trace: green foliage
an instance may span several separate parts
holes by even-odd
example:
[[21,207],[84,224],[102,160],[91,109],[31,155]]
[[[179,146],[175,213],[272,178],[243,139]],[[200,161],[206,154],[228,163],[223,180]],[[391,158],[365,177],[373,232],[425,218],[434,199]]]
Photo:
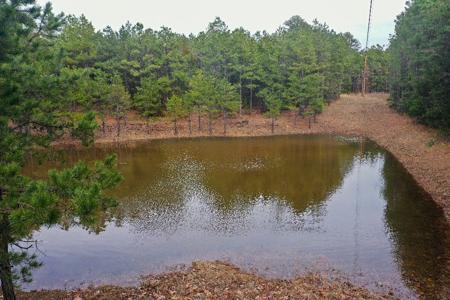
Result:
[[415,0],[407,3],[406,11],[398,16],[396,22],[395,34],[392,38],[389,50],[391,70],[390,83],[391,99],[393,107],[416,117],[419,121],[446,131],[450,131],[450,60],[449,51],[450,3],[446,0]]
[[101,162],[96,162],[95,167],[89,167],[85,164],[80,162],[70,169],[60,170],[50,170],[48,174],[48,180],[32,180],[24,177],[20,178],[21,191],[13,197],[5,197],[4,199],[9,200],[8,207],[10,222],[10,236],[17,240],[29,235],[31,231],[43,225],[49,226],[58,223],[61,218],[70,219],[72,224],[78,224],[88,227],[94,223],[95,217],[99,212],[115,205],[115,201],[104,194],[103,191],[114,187],[121,181],[121,177],[115,169],[117,164],[116,156],[112,155]]
[[[204,32],[187,37],[173,32],[165,26],[158,31],[145,29],[141,23],[132,24],[128,22],[117,31],[109,27],[97,32],[85,17],[68,16],[60,35],[47,40],[48,48],[30,69],[37,70],[43,75],[57,69],[62,76],[45,78],[49,89],[53,88],[55,97],[71,105],[71,111],[94,109],[103,117],[109,114],[117,115],[116,106],[111,105],[111,83],[119,80],[131,99],[132,107],[136,109],[146,118],[163,115],[170,95],[184,95],[186,110],[212,113],[221,109],[218,104],[221,100],[214,96],[217,80],[226,80],[239,95],[240,108],[264,108],[265,104],[259,92],[267,88],[275,89],[284,107],[306,107],[310,101],[300,97],[309,76],[318,76],[322,77],[321,98],[327,100],[339,97],[340,93],[356,91],[362,67],[362,57],[359,52],[359,44],[350,33],[338,34],[325,25],[317,22],[309,24],[298,16],[291,17],[275,34],[257,32],[254,36],[241,27],[231,31],[219,17],[215,19]],[[372,67],[375,90],[379,90],[385,79],[385,51],[374,51]],[[30,80],[26,77],[17,79],[18,84],[30,84]],[[30,86],[29,90],[36,90],[36,86]]]
[[279,97],[278,97],[273,93],[270,92],[266,90],[264,90],[260,92],[261,97],[263,97],[266,108],[267,108],[266,115],[267,116],[271,118],[275,118],[279,116],[281,111],[282,103]]
[[62,52],[62,56],[64,57],[64,63],[69,66],[88,67],[94,64],[97,56],[98,46],[97,40],[98,36],[92,24],[82,15],[81,17],[69,16],[66,20],[66,24],[55,46],[58,51]]
[[289,104],[299,109],[299,112],[303,112],[306,108],[310,106],[314,106],[314,110],[318,113],[320,113],[325,102],[323,90],[324,80],[323,76],[318,74],[310,74],[302,77],[296,76],[291,76],[289,80],[289,87],[285,93],[287,99],[289,99]]
[[129,109],[131,105],[131,100],[130,96],[121,82],[119,78],[116,78],[110,88],[110,91],[107,97],[107,104],[112,114],[116,119],[120,119],[124,117]]
[[185,116],[187,112],[186,109],[186,104],[181,97],[177,96],[178,95],[173,95],[167,102],[167,113],[173,118],[174,124],[174,132],[176,136],[178,133],[177,120],[180,118]]
[[325,103],[322,90],[323,88],[324,78],[320,75],[316,74],[314,75],[310,75],[305,77],[302,83],[301,88],[301,92],[300,94],[304,102],[304,107],[310,107],[316,113],[321,113]]
[[368,50],[369,79],[368,84],[369,84],[368,89],[369,92],[389,92],[389,76],[390,52],[384,49],[380,45],[376,45]]
[[38,260],[38,256],[35,254],[31,254],[25,250],[10,253],[10,259],[11,263],[15,268],[16,272],[13,275],[13,282],[22,282],[27,283],[32,282],[32,271],[42,266],[42,264]]
[[93,109],[100,110],[106,99],[106,96],[109,92],[110,85],[108,81],[108,77],[102,70],[91,68],[63,67],[60,72],[60,84],[66,102],[70,105],[72,110],[83,109]]
[[214,101],[218,109],[223,111],[230,112],[235,112],[239,110],[240,102],[239,95],[236,90],[236,88],[232,85],[225,79],[219,79],[214,82],[215,87],[214,88]]
[[74,117],[71,133],[72,137],[81,141],[85,147],[86,146],[91,145],[94,141],[94,133],[98,126],[96,119],[95,113],[89,112],[85,114],[72,114]]
[[105,191],[117,185],[121,178],[116,169],[116,158],[111,157],[91,167],[81,163],[68,170],[51,171],[47,179],[36,180],[22,175],[25,158],[64,135],[71,135],[87,145],[92,143],[96,128],[95,115],[90,109],[96,108],[108,98],[117,102],[126,98],[126,94],[113,83],[110,94],[105,92],[110,88],[106,75],[96,68],[92,68],[97,55],[93,29],[84,18],[77,19],[70,17],[63,33],[59,33],[64,20],[63,15],[53,15],[50,4],[38,8],[32,0],[0,1],[0,229],[0,277],[5,299],[14,299],[14,280],[31,281],[31,270],[40,266],[35,255],[29,255],[25,250],[31,246],[28,241],[34,231],[45,225],[50,226],[65,220],[88,227],[98,222],[100,214],[105,213],[116,203],[105,195]]
[[185,105],[182,98],[176,95],[174,95],[168,100],[167,105],[167,112],[172,118],[177,119],[186,115]]
[[274,133],[275,127],[275,120],[280,114],[282,106],[282,102],[281,100],[277,95],[277,93],[274,93],[273,90],[267,88],[265,89],[264,89],[259,92],[259,96],[262,97],[266,108],[266,112],[265,115],[270,118],[271,118],[271,129],[272,133]]
[[189,84],[189,89],[186,95],[186,103],[191,107],[195,107],[195,109],[199,114],[207,110],[211,107],[212,100],[214,97],[214,82],[212,76],[206,76],[202,71],[198,71],[192,78]]
[[163,90],[157,79],[151,78],[145,78],[142,82],[140,87],[137,90],[137,92],[134,98],[134,104],[136,108],[140,111],[143,116],[148,118],[161,115],[163,111]]

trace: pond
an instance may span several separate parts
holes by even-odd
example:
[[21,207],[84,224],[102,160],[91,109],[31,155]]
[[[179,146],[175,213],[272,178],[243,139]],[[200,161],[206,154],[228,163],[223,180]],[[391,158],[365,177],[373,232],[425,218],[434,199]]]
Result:
[[[311,271],[332,274],[375,289],[391,289],[400,296],[415,297],[424,294],[433,297],[448,283],[449,239],[442,213],[419,187],[394,157],[370,141],[327,136],[281,136],[256,138],[221,138],[154,141],[121,148],[106,147],[83,150],[65,150],[65,157],[50,165],[71,165],[74,161],[99,159],[112,152],[118,153],[120,169],[125,179],[114,193],[120,204],[110,219],[93,231],[65,225],[41,229],[33,235],[39,242],[39,257],[44,265],[33,273],[34,280],[26,289],[79,287],[89,284],[135,284],[140,275],[163,272],[196,260],[224,260],[265,276],[288,278]],[[30,162],[27,172],[38,177],[50,166]]]

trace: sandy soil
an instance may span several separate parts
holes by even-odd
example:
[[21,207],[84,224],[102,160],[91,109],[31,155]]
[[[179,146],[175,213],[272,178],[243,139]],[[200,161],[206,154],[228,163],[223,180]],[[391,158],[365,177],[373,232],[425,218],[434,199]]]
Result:
[[219,262],[200,262],[194,264],[189,270],[148,277],[143,282],[141,286],[133,288],[126,288],[107,286],[67,292],[61,291],[45,291],[23,294],[19,294],[19,299],[96,299],[100,300],[119,299],[256,299],[362,299],[396,299],[390,294],[375,294],[344,281],[332,280],[316,275],[310,275],[291,280],[268,280],[250,273],[246,273],[231,265]]

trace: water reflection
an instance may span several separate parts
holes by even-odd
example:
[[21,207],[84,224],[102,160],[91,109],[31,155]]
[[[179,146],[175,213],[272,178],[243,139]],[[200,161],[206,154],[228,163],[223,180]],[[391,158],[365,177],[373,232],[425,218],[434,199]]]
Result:
[[391,155],[386,155],[386,162],[383,169],[383,173],[385,180],[384,197],[387,202],[385,217],[388,233],[395,246],[394,254],[401,271],[403,280],[409,285],[430,298],[438,298],[450,295],[450,263],[449,259],[450,241],[447,230],[443,222],[441,213],[431,201],[423,201],[423,198],[427,198],[422,191],[410,187],[415,185],[412,177],[404,172],[397,172],[402,168],[397,160]]
[[[350,276],[354,282],[388,284],[404,295],[413,296],[421,292],[435,296],[441,283],[449,278],[445,266],[448,261],[448,240],[442,227],[443,217],[393,158],[370,142],[321,136],[160,141],[118,149],[120,167],[126,182],[113,194],[120,199],[121,205],[114,213],[112,222],[98,225],[99,235],[89,234],[78,228],[71,228],[66,232],[58,228],[44,229],[36,234],[46,254],[43,268],[36,272],[35,281],[30,287],[48,287],[75,286],[83,281],[95,282],[123,283],[139,274],[162,271],[169,266],[198,259],[227,259],[245,268],[255,268],[264,275],[288,277],[307,270],[327,270],[334,268]],[[76,151],[64,157],[68,165],[79,159],[91,160],[100,158],[113,150],[106,148],[87,151]],[[38,168],[31,164],[28,172],[40,177],[47,166]]]
[[262,139],[255,145],[237,140],[228,141],[224,140],[210,140],[208,147],[196,142],[189,142],[181,148],[170,145],[164,145],[162,153],[170,158],[153,157],[155,165],[159,161],[160,167],[155,171],[149,166],[147,173],[136,172],[135,166],[142,168],[146,161],[146,155],[141,155],[143,162],[133,164],[124,168],[124,174],[127,180],[137,181],[150,178],[143,184],[147,189],[128,194],[123,201],[127,203],[122,208],[129,222],[144,230],[162,230],[161,225],[175,230],[174,226],[187,226],[187,224],[173,223],[164,224],[163,220],[174,220],[180,222],[194,215],[203,216],[206,229],[216,231],[245,230],[245,218],[255,213],[253,209],[266,203],[274,203],[281,211],[288,206],[297,217],[295,221],[298,231],[303,224],[302,215],[311,215],[311,221],[319,219],[324,213],[324,202],[339,186],[350,167],[357,148],[351,147],[344,143],[340,145],[330,141],[312,142],[306,139],[301,142],[289,143],[274,142],[269,139]]

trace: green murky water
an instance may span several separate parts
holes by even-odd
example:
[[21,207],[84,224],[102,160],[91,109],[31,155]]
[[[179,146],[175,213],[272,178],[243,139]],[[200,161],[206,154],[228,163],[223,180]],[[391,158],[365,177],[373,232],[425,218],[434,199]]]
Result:
[[[391,288],[394,292],[407,297],[416,297],[422,293],[431,298],[436,297],[449,282],[449,240],[441,213],[394,158],[371,142],[323,136],[174,140],[160,141],[120,148],[98,148],[87,151],[66,150],[65,163],[70,166],[77,159],[91,160],[104,157],[108,153],[117,152],[125,180],[114,194],[120,201],[120,206],[113,218],[95,232],[87,232],[81,228],[71,227],[66,231],[58,227],[42,229],[34,235],[39,240],[43,267],[34,273],[34,282],[26,288],[56,288],[105,283],[127,284],[136,282],[139,275],[164,271],[179,264],[189,264],[195,260],[226,260],[266,276],[287,278],[310,271],[327,271],[375,289]],[[31,162],[27,172],[39,176],[48,165],[38,166]]]

